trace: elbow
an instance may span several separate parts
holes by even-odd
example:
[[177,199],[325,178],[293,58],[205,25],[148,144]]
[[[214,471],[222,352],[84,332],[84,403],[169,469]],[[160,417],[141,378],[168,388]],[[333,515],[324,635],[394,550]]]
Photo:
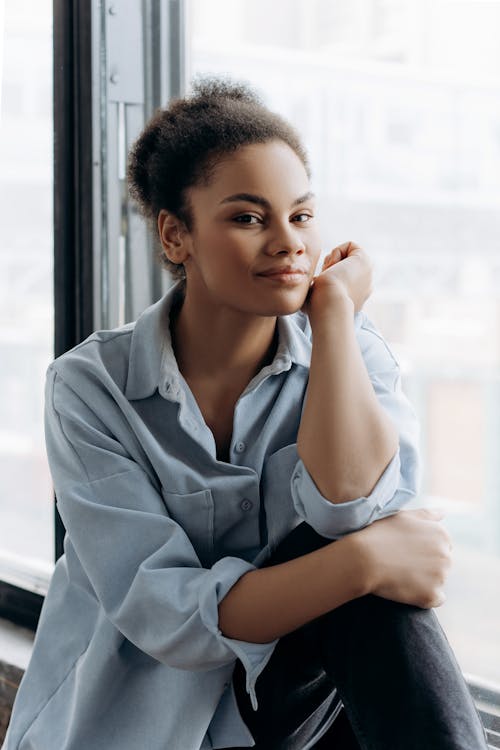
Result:
[[363,482],[347,484],[342,485],[337,482],[332,483],[325,482],[317,484],[319,490],[325,499],[334,504],[340,504],[356,500],[362,497],[367,497],[371,492],[376,483],[369,485]]
[[322,493],[327,500],[334,504],[344,503],[371,496],[378,486],[380,481],[390,465],[397,456],[399,449],[399,443],[396,448],[389,458],[384,458],[383,461],[373,462],[371,466],[364,464],[363,468],[356,477],[349,482],[345,482],[341,484],[337,482],[324,485]]

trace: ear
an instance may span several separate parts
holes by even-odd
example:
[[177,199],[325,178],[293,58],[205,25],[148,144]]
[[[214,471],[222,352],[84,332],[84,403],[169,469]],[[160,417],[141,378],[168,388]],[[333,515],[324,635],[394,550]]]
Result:
[[165,209],[161,209],[158,215],[157,223],[158,227],[160,241],[168,259],[175,263],[179,264],[184,262],[188,256],[186,237],[187,232],[185,226],[182,221],[173,214]]

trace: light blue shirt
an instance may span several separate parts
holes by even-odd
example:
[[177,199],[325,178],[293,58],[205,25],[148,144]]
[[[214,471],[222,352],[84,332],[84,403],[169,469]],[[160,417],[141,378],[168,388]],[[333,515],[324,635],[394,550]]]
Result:
[[[304,520],[325,538],[337,539],[398,510],[416,495],[418,478],[418,426],[414,410],[401,389],[400,368],[390,349],[364,312],[356,313],[353,323],[360,349],[377,397],[399,429],[399,449],[369,496],[334,505],[321,495],[296,452],[296,441],[308,378],[311,350],[311,329],[307,316],[300,312],[278,319],[279,344],[274,360],[253,378],[236,403],[229,463],[217,460],[215,441],[175,360],[169,332],[169,310],[180,285],[176,283],[134,322],[114,329],[98,331],[51,363],[47,371],[45,399],[46,446],[58,505],[67,532],[41,613],[31,658],[16,697],[4,750],[199,750],[256,744],[238,709],[231,680],[236,658],[242,662],[253,707],[257,708],[255,684],[278,642],[252,643],[224,636],[218,625],[218,604],[239,578],[265,561],[285,535]],[[303,750],[313,746],[330,725],[330,720]]]

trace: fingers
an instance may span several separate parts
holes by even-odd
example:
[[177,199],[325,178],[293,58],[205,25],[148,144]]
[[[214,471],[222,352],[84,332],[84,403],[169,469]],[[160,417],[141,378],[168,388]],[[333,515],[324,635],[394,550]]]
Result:
[[[437,521],[442,520],[446,514],[442,508],[422,508],[414,511],[424,518]],[[453,541],[451,536],[447,530],[442,526],[442,531],[447,549],[450,551],[453,549]]]
[[336,247],[340,251],[343,257],[346,257],[352,253],[357,250],[362,250],[362,248],[353,241],[347,241]]
[[433,602],[429,608],[436,608],[443,605],[446,601],[446,595],[444,591],[445,590],[440,590],[440,591],[436,593],[436,597]]
[[342,260],[342,255],[341,251],[339,247],[338,247],[333,250],[324,258],[322,266],[322,270],[325,270],[336,263]]
[[427,511],[428,515],[434,518],[438,518],[440,519],[444,518],[445,513],[443,509],[439,508],[427,508],[423,510]]
[[322,269],[323,270],[348,257],[356,254],[366,256],[365,251],[358,245],[352,241],[347,241],[334,248],[324,259]]

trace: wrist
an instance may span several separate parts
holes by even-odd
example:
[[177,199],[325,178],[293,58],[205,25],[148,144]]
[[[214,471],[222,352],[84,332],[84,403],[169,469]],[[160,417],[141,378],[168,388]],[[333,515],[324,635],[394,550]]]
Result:
[[359,582],[360,592],[359,596],[370,594],[376,587],[376,565],[371,545],[363,529],[349,534],[343,539],[350,544],[352,552],[352,559],[356,561],[357,574]]
[[336,291],[330,295],[328,300],[324,299],[315,303],[312,297],[308,310],[308,315],[312,329],[316,325],[320,325],[324,323],[329,323],[340,318],[345,318],[350,320],[354,320],[355,307],[353,301],[346,292]]

